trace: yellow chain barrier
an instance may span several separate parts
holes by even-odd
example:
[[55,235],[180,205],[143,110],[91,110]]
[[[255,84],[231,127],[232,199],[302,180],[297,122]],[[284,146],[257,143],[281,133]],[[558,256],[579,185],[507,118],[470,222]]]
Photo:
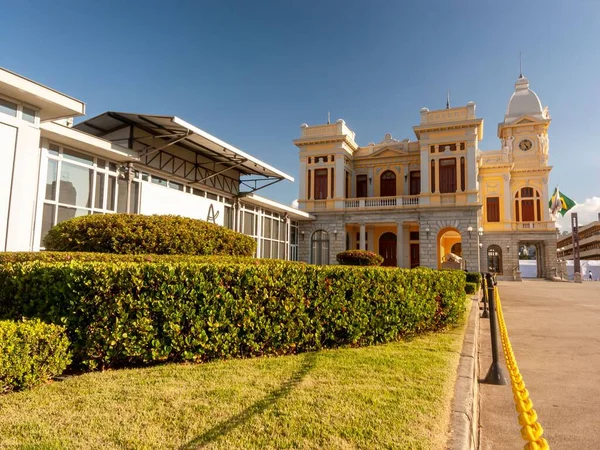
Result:
[[519,370],[509,338],[507,328],[504,320],[498,287],[495,287],[494,291],[496,304],[496,308],[501,339],[507,366],[509,372],[515,405],[518,415],[518,420],[521,427],[521,436],[527,442],[524,447],[524,450],[545,450],[550,448],[546,439],[542,437],[543,429],[541,425],[538,421],[538,417],[531,400],[529,394]]

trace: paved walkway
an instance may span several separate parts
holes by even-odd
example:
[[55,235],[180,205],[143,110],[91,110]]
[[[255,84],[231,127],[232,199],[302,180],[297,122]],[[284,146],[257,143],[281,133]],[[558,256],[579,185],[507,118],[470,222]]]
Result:
[[[520,283],[506,282],[499,283],[504,315],[516,359],[544,430],[544,434],[552,449],[585,449],[600,448],[600,282],[587,282],[580,284],[531,280]],[[480,401],[481,449],[521,449],[525,443],[521,437],[510,386],[495,386],[480,384]],[[488,319],[480,319],[480,377],[484,378],[491,363],[491,349]],[[500,347],[501,360],[505,369],[504,356]]]

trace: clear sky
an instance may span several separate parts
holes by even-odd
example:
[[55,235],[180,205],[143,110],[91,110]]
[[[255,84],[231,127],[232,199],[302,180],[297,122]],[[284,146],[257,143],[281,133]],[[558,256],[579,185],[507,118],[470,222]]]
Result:
[[[523,71],[553,119],[550,129],[551,190],[557,185],[574,200],[600,208],[600,1],[414,1],[220,1],[47,1],[7,0],[2,7],[0,65],[87,102],[88,118],[107,110],[176,115],[297,178],[299,167],[297,150],[291,141],[299,136],[301,123],[324,123],[330,110],[332,121],[342,117],[355,132],[358,145],[381,141],[387,132],[399,139],[415,138],[411,126],[418,124],[420,107],[444,108],[447,88],[454,106],[476,101],[478,116],[484,118],[483,150],[500,148],[495,129],[502,119],[519,73],[518,53],[523,51]],[[297,196],[298,183],[281,182],[260,194],[289,205]]]

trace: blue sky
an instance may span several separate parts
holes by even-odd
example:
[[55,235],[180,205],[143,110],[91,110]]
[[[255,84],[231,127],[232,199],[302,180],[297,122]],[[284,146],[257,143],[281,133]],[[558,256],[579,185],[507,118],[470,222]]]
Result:
[[[87,102],[88,118],[107,110],[176,115],[298,178],[299,163],[292,139],[298,137],[301,123],[325,123],[329,110],[333,120],[343,118],[356,133],[359,145],[381,140],[386,132],[400,139],[415,138],[411,128],[418,123],[420,107],[444,108],[447,88],[454,106],[476,101],[477,115],[486,121],[482,149],[499,149],[495,127],[501,122],[519,72],[518,53],[523,51],[523,71],[544,105],[549,107],[553,121],[550,130],[551,189],[559,183],[561,190],[579,203],[600,195],[600,77],[600,1],[523,1],[515,3],[491,1],[421,2],[377,1],[218,1],[170,2],[62,1],[42,2],[9,0],[2,5],[0,65]],[[283,182],[261,193],[289,205],[297,197],[298,183]]]

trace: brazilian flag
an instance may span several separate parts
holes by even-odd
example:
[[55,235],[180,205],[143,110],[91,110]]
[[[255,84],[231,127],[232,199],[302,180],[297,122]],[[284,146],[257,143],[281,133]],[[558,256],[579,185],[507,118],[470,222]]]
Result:
[[560,213],[563,217],[568,211],[576,205],[574,201],[559,191],[558,187],[556,187],[554,193],[551,198],[549,202],[549,207],[553,215]]

